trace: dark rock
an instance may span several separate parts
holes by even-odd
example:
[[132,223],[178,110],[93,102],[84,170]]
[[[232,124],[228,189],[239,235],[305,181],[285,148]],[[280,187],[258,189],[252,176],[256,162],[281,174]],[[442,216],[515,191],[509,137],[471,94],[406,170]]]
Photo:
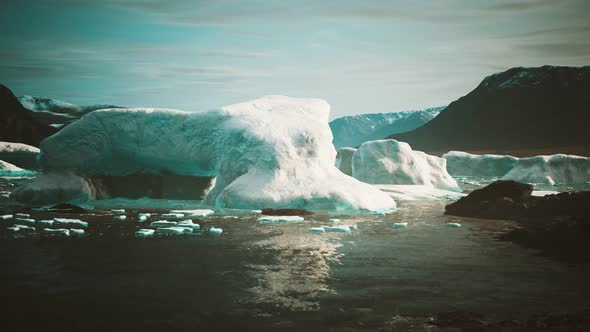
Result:
[[33,112],[23,107],[11,90],[0,83],[0,141],[24,143],[38,147],[43,139],[53,134],[58,131],[48,123],[35,118]]
[[308,215],[312,215],[315,213],[310,211],[299,209],[272,209],[268,208],[266,209],[262,209],[262,210],[261,214],[265,215],[280,216],[295,216]]

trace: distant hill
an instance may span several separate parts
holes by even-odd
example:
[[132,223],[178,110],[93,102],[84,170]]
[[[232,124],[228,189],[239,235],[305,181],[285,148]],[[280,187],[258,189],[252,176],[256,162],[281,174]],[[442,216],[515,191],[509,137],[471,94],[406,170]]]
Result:
[[0,83],[0,141],[23,143],[39,147],[40,141],[58,131],[51,127],[49,122],[35,117],[33,112],[23,107],[11,90]]
[[392,135],[388,137],[407,142],[415,149],[438,154],[453,150],[480,152],[510,153],[521,156],[543,153],[554,153],[563,152],[590,155],[590,66],[580,67],[566,67],[544,66],[535,68],[513,68],[503,72],[486,77],[475,90],[453,102],[435,118],[421,127],[410,132]]
[[19,102],[26,108],[34,112],[34,117],[50,123],[50,125],[56,128],[60,128],[65,125],[70,123],[78,119],[89,112],[100,109],[113,108],[120,108],[119,106],[111,105],[99,105],[81,106],[53,99],[28,96],[27,95],[18,97]]
[[386,113],[363,114],[338,118],[330,122],[330,127],[334,136],[333,143],[336,148],[347,147],[355,147],[367,141],[381,139],[386,136],[413,130],[423,125],[437,116],[444,107],[436,107],[423,110]]

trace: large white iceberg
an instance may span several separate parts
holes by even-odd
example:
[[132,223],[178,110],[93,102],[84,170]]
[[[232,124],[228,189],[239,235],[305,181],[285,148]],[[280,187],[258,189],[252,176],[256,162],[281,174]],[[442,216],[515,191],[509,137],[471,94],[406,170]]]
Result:
[[362,144],[353,155],[352,166],[352,172],[354,177],[364,182],[374,184],[394,184],[417,185],[424,185],[441,188],[458,188],[457,182],[450,176],[446,169],[446,160],[420,151],[413,151],[409,144],[391,139],[385,140],[370,141]]
[[586,183],[590,181],[590,158],[573,155],[559,154],[554,155],[540,156],[519,159],[515,166],[501,178],[505,180],[513,180],[526,183],[552,184],[573,184]]
[[338,150],[336,160],[336,167],[342,172],[347,175],[352,176],[352,160],[353,156],[357,149],[353,148],[346,147]]
[[21,168],[28,169],[38,169],[37,158],[40,152],[39,148],[21,143],[5,142],[0,142],[0,160],[13,164]]
[[[303,99],[280,96],[269,96],[204,113],[192,113],[170,110],[148,109],[113,109],[96,111],[88,114],[42,142],[40,159],[44,171],[49,173],[69,171],[74,177],[121,176],[136,174],[158,174],[169,173],[192,176],[215,177],[215,184],[205,197],[205,203],[218,207],[251,209],[288,207],[315,210],[367,209],[371,210],[396,207],[394,201],[379,190],[344,174],[335,167],[336,151],[331,143],[332,137],[328,124],[329,105],[321,99]],[[85,191],[76,196],[91,197],[96,190],[86,190],[84,185],[77,186]],[[21,188],[18,198],[31,197]],[[36,184],[28,184],[29,188],[38,189]],[[56,190],[47,185],[45,191]]]
[[458,151],[450,151],[442,156],[447,162],[447,171],[454,176],[471,176],[494,177],[501,177],[510,171],[515,166],[518,161],[518,158],[507,155],[499,155],[489,154],[479,155]]

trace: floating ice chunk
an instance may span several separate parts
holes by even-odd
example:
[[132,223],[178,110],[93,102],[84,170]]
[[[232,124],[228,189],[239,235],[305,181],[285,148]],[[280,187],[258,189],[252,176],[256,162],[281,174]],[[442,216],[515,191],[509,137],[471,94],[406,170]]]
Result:
[[332,223],[338,223],[342,220],[334,218],[332,219],[327,220]]
[[116,214],[121,215],[126,213],[125,209],[113,209],[110,211],[114,214]]
[[138,217],[139,222],[143,222],[148,220],[151,216],[151,214],[149,213],[140,213],[139,212]]
[[61,228],[62,229],[55,229],[45,228],[44,227],[43,232],[53,235],[65,236],[69,236],[70,234],[69,230]]
[[138,216],[138,221],[140,222],[144,222],[148,220],[148,217],[141,215],[143,216]]
[[298,216],[263,216],[265,217],[260,217],[256,220],[261,223],[280,223],[299,222],[303,222],[305,218]]
[[140,237],[142,238],[151,237],[154,235],[155,231],[156,230],[148,229],[139,229],[139,230],[135,232],[135,237]]
[[324,227],[311,227],[307,230],[311,233],[325,233]]
[[54,221],[52,220],[38,220],[37,222],[36,220],[36,225],[47,227],[51,227],[53,225]]
[[191,229],[195,230],[200,230],[200,225],[198,224],[193,223],[193,221],[191,220],[182,220],[184,221],[179,221],[177,224],[177,226],[193,228]]
[[17,213],[13,216],[16,218],[30,218],[30,215],[28,214],[21,213]]
[[81,229],[77,229],[71,228],[73,229],[69,229],[69,231],[70,235],[81,236],[85,234],[85,230]]
[[352,230],[358,230],[358,228],[356,224],[352,224],[354,225],[350,225],[349,228]]
[[208,216],[214,213],[214,211],[209,209],[196,209],[194,210],[174,210],[170,211],[170,213],[175,214],[181,214],[185,217],[189,218],[204,217]]
[[117,215],[113,217],[113,220],[118,221],[124,221],[128,218],[127,217],[126,215]]
[[155,221],[150,224],[150,227],[163,227],[176,226],[178,222],[174,222],[165,220],[157,220],[159,221]]
[[88,223],[77,219],[57,218],[53,218],[54,222],[53,226],[58,227],[65,227],[78,226],[83,228],[87,228],[88,227]]
[[454,222],[451,222],[446,224],[446,227],[451,228],[460,228],[462,224]]
[[349,226],[341,225],[338,226],[323,226],[323,228],[325,231],[326,232],[335,232],[350,233],[351,231],[351,230]]
[[14,216],[9,214],[5,215],[0,215],[0,220],[9,220],[13,219]]
[[15,226],[10,226],[12,227],[7,227],[7,230],[14,232],[18,232],[20,228]]
[[212,226],[211,228],[210,226],[209,233],[211,235],[220,236],[222,234],[223,230],[214,226]]
[[187,227],[181,227],[173,226],[171,227],[162,227],[158,228],[155,232],[156,235],[179,235],[190,234],[192,233],[192,229]]
[[0,198],[2,198],[6,199],[10,198],[10,193],[0,193]]
[[256,213],[257,214],[262,213],[262,210],[251,210],[252,213]]
[[408,224],[407,222],[395,222],[393,225],[394,228],[407,228]]
[[178,219],[186,217],[185,216],[185,215],[181,213],[168,213],[160,215],[162,216],[160,217],[164,218],[173,219]]
[[14,218],[14,221],[17,222],[25,224],[33,225],[35,224],[35,220],[34,219],[24,218]]
[[18,228],[18,231],[33,232],[36,230],[35,227],[30,226],[26,225],[18,224],[16,224],[12,226]]

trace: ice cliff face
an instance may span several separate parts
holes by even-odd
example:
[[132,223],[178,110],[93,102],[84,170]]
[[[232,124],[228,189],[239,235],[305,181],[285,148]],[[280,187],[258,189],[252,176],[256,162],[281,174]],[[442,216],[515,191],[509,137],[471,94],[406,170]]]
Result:
[[441,156],[447,160],[447,169],[450,174],[454,176],[482,176],[501,177],[511,170],[518,161],[518,158],[507,155],[495,155],[491,154],[477,155],[459,151],[451,151]]
[[456,181],[450,176],[446,169],[446,160],[435,156],[428,155],[420,151],[413,151],[408,143],[391,140],[380,140],[367,142],[361,145],[354,154],[352,160],[352,173],[355,178],[367,183],[376,184],[421,185],[425,185],[439,188],[452,189],[458,188]]
[[[96,111],[88,114],[42,142],[40,159],[44,171],[50,174],[60,174],[67,172],[79,177],[104,176],[122,176],[138,174],[175,174],[193,176],[215,177],[215,184],[204,199],[206,203],[219,207],[255,209],[266,207],[275,208],[291,207],[315,210],[372,209],[392,208],[396,206],[391,198],[377,189],[345,175],[334,166],[336,153],[331,143],[332,137],[328,124],[329,106],[324,100],[291,98],[282,96],[269,96],[229,106],[205,113],[190,113],[179,111],[155,109],[113,109]],[[28,196],[21,192],[22,197]]]
[[365,142],[373,140],[378,140],[394,134],[401,133],[413,130],[421,126],[436,117],[445,107],[436,107],[423,110],[400,112],[385,113],[363,114],[358,115],[341,117],[330,122],[330,127],[334,136],[333,143],[337,149],[343,147],[356,147]]
[[572,155],[556,154],[557,155],[539,156],[519,159],[513,168],[501,178],[505,180],[514,180],[520,182],[528,183],[551,184],[578,184],[590,182],[590,158]]
[[357,150],[353,148],[346,147],[338,150],[336,160],[336,167],[342,172],[347,175],[352,176],[352,160],[353,156],[356,151]]

